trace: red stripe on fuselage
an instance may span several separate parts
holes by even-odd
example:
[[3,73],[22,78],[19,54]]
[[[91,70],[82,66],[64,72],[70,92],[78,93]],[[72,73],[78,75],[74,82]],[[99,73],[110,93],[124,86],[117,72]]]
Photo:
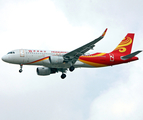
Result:
[[[98,66],[97,67],[99,67],[98,63],[99,65],[100,63],[102,67],[102,65],[105,66],[110,66],[120,64],[129,62],[133,61],[138,60],[138,57],[134,57],[126,60],[122,60],[120,55],[119,54],[115,54],[107,53],[106,54],[102,53],[95,53],[97,54],[93,54],[86,56],[81,56],[80,55],[79,60],[82,61],[87,64],[90,63],[89,65],[92,65],[92,63],[95,67],[97,66],[95,66],[97,63]],[[111,56],[112,55],[114,56]]]
[[28,63],[26,64],[31,64],[42,61],[50,58],[48,57],[50,56],[46,57],[45,57],[41,59]]
[[109,59],[109,54],[103,53],[97,53],[93,54],[85,56],[81,56],[80,55],[79,60],[83,61],[82,60],[86,62],[87,60],[87,65],[89,61],[90,62],[104,65],[105,66],[111,65],[110,64],[110,59],[109,61],[110,57]]

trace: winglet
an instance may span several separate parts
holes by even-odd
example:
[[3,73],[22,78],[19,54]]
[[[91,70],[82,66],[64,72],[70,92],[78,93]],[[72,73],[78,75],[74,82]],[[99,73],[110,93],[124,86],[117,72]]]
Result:
[[107,31],[107,27],[102,35],[102,37],[104,37]]

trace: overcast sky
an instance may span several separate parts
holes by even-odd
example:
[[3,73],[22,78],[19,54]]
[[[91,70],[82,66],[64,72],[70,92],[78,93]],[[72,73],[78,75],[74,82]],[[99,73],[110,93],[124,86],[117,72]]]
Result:
[[[18,70],[21,66],[5,63],[0,59],[0,120],[143,120],[143,80],[142,76],[143,72],[143,55],[141,52],[138,56],[141,60],[126,64],[103,68],[85,69],[86,68],[77,69],[73,72],[68,72],[65,80],[61,80],[60,73],[44,77],[38,76],[36,73],[37,66],[23,66],[23,73],[19,74]],[[98,52],[111,52],[120,42],[125,36],[129,32],[135,33],[134,43],[133,45],[132,52],[143,49],[143,31],[143,1],[141,0],[72,0],[0,0],[0,38],[1,42],[0,47],[0,55],[1,57],[11,50],[24,48],[27,49],[40,49],[61,50],[70,51],[100,36],[107,27],[108,29],[105,38],[100,41],[91,52],[93,53]]]

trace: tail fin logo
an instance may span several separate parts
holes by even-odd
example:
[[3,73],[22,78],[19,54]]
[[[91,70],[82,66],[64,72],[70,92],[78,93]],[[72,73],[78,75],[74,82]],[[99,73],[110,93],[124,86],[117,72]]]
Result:
[[122,42],[115,48],[115,50],[119,50],[119,52],[124,53],[122,52],[126,52],[127,48],[126,50],[126,46],[128,46],[132,43],[132,39],[129,37],[125,37],[127,38],[124,38]]

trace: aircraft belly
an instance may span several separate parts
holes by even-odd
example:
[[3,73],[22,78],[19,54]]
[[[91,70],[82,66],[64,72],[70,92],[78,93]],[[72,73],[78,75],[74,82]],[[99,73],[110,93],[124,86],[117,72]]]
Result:
[[[68,63],[62,63],[60,64],[42,64],[46,67],[57,68],[69,68],[71,65]],[[94,67],[92,66],[79,61],[77,61],[74,65],[75,68],[82,67]]]
[[64,63],[66,64],[62,63],[60,64],[42,64],[46,67],[55,68],[69,68],[70,66],[70,64]]

